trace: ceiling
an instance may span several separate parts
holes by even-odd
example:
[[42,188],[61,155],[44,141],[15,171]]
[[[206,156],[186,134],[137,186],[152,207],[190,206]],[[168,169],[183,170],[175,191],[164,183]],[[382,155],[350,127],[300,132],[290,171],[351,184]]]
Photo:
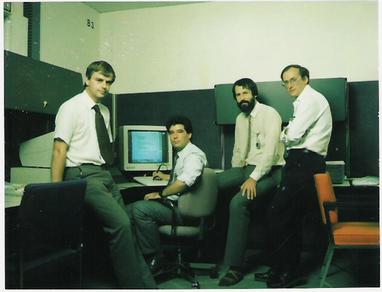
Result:
[[96,11],[100,13],[104,13],[118,11],[136,9],[149,8],[158,7],[178,5],[181,5],[193,3],[199,3],[197,2],[185,2],[181,1],[173,2],[157,1],[155,2],[82,2],[85,4],[96,10]]

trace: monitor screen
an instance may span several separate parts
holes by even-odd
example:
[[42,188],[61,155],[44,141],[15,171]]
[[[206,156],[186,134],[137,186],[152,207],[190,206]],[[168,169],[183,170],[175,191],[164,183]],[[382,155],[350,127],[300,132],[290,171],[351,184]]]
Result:
[[165,127],[161,126],[133,125],[120,126],[120,165],[122,170],[127,171],[152,171],[157,170],[160,165],[162,165],[164,170],[169,170],[172,166],[172,147]]

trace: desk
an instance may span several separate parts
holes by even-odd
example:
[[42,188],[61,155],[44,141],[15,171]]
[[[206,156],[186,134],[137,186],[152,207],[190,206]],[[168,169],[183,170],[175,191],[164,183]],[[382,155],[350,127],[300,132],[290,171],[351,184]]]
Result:
[[[19,206],[21,202],[23,194],[24,186],[20,185],[18,185],[16,189],[10,187],[6,185],[5,190],[5,196],[4,205],[5,209],[14,208]],[[125,193],[126,190],[134,188],[141,188],[147,190],[152,190],[153,187],[148,187],[138,183],[139,182],[126,181],[128,182],[122,182],[117,184],[118,187],[120,191]],[[155,190],[159,189],[156,186]]]
[[5,209],[16,207],[20,205],[24,190],[25,185],[21,184],[11,184],[6,182],[5,185]]
[[[343,202],[369,202],[377,207],[379,204],[379,185],[356,185],[352,184],[352,179],[347,179],[341,184],[332,184],[336,195],[337,200]],[[355,217],[362,221],[379,221],[379,208],[375,208],[375,210],[343,210],[341,213],[341,220],[354,220]]]

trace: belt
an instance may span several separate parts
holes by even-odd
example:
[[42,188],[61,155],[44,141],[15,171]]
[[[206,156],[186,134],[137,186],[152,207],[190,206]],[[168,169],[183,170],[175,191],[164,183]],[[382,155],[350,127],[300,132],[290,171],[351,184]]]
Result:
[[100,165],[96,165],[91,163],[84,163],[76,167],[86,166],[99,167],[103,169],[106,169],[110,167],[109,165],[105,164]]
[[319,156],[323,158],[324,158],[324,156],[320,154],[318,154],[318,153],[305,148],[300,148],[302,149],[291,149],[287,151],[286,152],[286,157],[288,157],[289,153],[294,152],[294,153],[298,153],[311,154]]

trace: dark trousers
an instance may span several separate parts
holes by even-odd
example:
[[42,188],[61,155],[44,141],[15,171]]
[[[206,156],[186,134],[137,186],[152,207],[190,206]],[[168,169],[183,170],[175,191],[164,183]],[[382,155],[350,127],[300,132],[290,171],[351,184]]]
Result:
[[[254,200],[250,200],[245,196],[243,196],[241,191],[240,191],[234,195],[230,202],[229,209],[229,219],[227,239],[225,250],[224,263],[229,266],[241,267],[243,263],[247,244],[250,221],[253,211],[262,207],[266,208],[269,203],[273,195],[272,190],[276,191],[276,188],[280,181],[281,173],[281,166],[276,166],[271,169],[271,171],[257,182],[256,189],[256,197]],[[256,166],[249,165],[242,168],[232,168],[218,175],[218,179],[219,189],[235,187],[239,188],[242,183],[247,180],[249,176]]]
[[132,230],[129,218],[125,210],[123,200],[117,186],[112,179],[110,172],[99,166],[89,165],[81,165],[83,166],[66,168],[65,173],[65,180],[78,179],[85,179],[87,183],[85,198],[85,207],[89,208],[99,220],[107,237],[113,268],[120,287],[125,288],[156,288],[155,282],[145,261],[135,241]]
[[267,216],[268,227],[267,230],[267,246],[272,268],[278,270],[292,270],[296,269],[299,263],[302,246],[302,226],[303,220],[306,215],[311,215],[315,216],[319,212],[317,199],[314,188],[314,181],[313,174],[325,172],[325,162],[324,157],[312,152],[301,150],[292,150],[288,152],[285,168],[283,168],[281,184],[279,189],[272,201]]

